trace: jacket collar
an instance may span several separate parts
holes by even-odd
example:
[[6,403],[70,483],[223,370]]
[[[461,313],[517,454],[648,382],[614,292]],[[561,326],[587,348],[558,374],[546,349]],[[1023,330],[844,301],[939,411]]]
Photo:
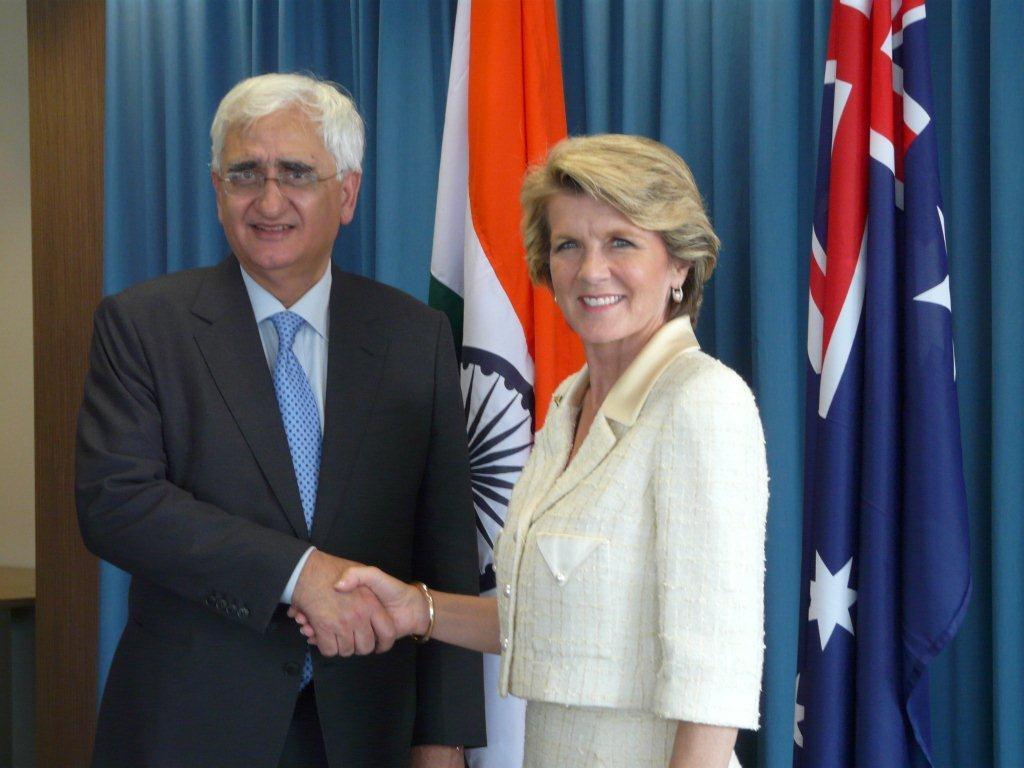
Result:
[[634,424],[653,386],[667,367],[681,354],[691,349],[700,349],[688,316],[681,316],[670,321],[658,330],[616,382],[606,397],[601,409],[606,417],[627,426]]
[[[236,258],[230,257],[208,272],[191,310],[209,324],[195,332],[195,339],[217,385],[297,536],[304,539],[308,536],[294,471],[274,388],[251,305]],[[359,285],[357,279],[332,267],[329,312],[328,351],[328,373],[325,401],[324,445],[321,463],[312,541],[319,544],[327,539],[336,518],[353,519],[337,514],[362,440],[381,377],[389,345],[388,334],[379,319],[384,311]]]
[[684,352],[699,348],[688,316],[671,320],[659,329],[613,386],[599,410],[577,455],[566,465],[573,438],[580,401],[588,385],[589,375],[586,367],[564,384],[562,390],[553,397],[554,408],[549,411],[545,427],[550,447],[545,466],[531,494],[536,500],[535,507],[527,510],[520,522],[521,527],[528,527],[599,466],[614,447],[627,429],[634,424],[655,383],[668,366]]
[[208,324],[196,329],[194,337],[211,375],[294,531],[299,538],[307,538],[307,532],[293,467],[271,377],[250,302],[242,280],[238,263],[233,256],[207,272],[191,310]]
[[[692,349],[700,349],[688,316],[682,316],[668,322],[658,330],[627,368],[612,387],[601,406],[600,411],[606,418],[628,427],[634,424],[655,383],[667,367],[682,353]],[[589,371],[585,366],[566,390],[555,397],[555,405],[560,408],[563,404],[576,408],[589,384]]]

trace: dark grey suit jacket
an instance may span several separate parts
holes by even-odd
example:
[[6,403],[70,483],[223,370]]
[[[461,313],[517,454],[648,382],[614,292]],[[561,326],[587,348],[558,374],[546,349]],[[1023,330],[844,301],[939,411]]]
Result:
[[[463,416],[451,335],[445,317],[396,290],[335,270],[332,285],[323,454],[312,535],[307,534],[291,460],[264,352],[237,261],[231,257],[215,268],[184,271],[142,284],[103,301],[96,312],[90,366],[78,428],[76,492],[82,536],[91,551],[132,574],[128,622],[118,647],[101,705],[94,757],[96,766],[276,766],[297,695],[305,642],[278,602],[284,585],[309,542],[326,552],[378,566],[400,578],[420,580],[444,590],[476,594],[477,559]],[[314,680],[331,766],[398,766],[407,764],[410,745],[418,743],[480,744],[484,738],[480,657],[437,642],[418,647],[403,639],[389,653],[373,657],[326,659],[314,651]]]

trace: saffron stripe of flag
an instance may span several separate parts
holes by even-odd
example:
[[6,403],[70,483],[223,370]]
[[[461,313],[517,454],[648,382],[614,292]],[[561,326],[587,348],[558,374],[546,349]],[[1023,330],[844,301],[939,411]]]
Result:
[[[494,590],[493,542],[504,523],[511,490],[532,447],[533,427],[540,428],[551,393],[562,379],[582,365],[582,350],[545,289],[534,287],[529,281],[520,232],[519,188],[528,166],[542,161],[549,147],[565,136],[566,130],[554,0],[460,0],[457,13],[441,161],[431,269],[430,303],[449,314],[459,351],[479,548],[482,595]],[[467,758],[473,768],[518,768],[522,762],[523,702],[497,697],[497,657],[485,657],[488,749],[470,751]]]

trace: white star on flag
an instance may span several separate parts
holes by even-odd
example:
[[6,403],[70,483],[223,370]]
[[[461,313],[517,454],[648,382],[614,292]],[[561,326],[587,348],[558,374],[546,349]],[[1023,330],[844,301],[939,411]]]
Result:
[[914,297],[915,301],[927,302],[935,304],[951,310],[951,299],[949,285],[949,279],[948,275],[939,284],[930,289],[925,291]]
[[[947,276],[937,285],[921,293],[914,297],[914,301],[929,303],[944,307],[946,310],[951,312],[951,298],[948,273]],[[955,348],[954,347],[953,374],[954,381],[956,379]],[[940,212],[940,221],[941,219],[941,210]]]
[[799,725],[804,720],[805,714],[805,706],[798,703],[797,698],[799,691],[800,674],[796,676],[796,688],[794,700],[795,702],[794,727],[794,740],[797,746],[803,748],[803,737]]
[[810,582],[810,603],[808,611],[808,621],[817,621],[821,648],[824,650],[836,626],[841,626],[854,635],[854,630],[850,610],[857,597],[856,591],[848,587],[852,566],[852,556],[839,571],[833,575],[816,550],[815,578]]

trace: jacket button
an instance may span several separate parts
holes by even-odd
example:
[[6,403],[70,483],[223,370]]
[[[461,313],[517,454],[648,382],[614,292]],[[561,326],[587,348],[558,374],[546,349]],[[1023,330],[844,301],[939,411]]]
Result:
[[300,671],[300,665],[294,662],[287,662],[281,666],[285,674],[293,677],[298,675]]
[[501,646],[502,650],[507,650],[509,646],[509,640],[506,636],[506,638],[503,638],[501,642]]
[[242,619],[247,619],[250,614],[250,610],[245,606],[243,606],[238,609],[237,616]]
[[556,581],[560,584],[564,584],[566,580],[566,577],[564,573],[558,572],[555,577]]
[[504,595],[507,597],[511,596],[512,590],[511,584],[506,584],[503,591],[504,591]]

